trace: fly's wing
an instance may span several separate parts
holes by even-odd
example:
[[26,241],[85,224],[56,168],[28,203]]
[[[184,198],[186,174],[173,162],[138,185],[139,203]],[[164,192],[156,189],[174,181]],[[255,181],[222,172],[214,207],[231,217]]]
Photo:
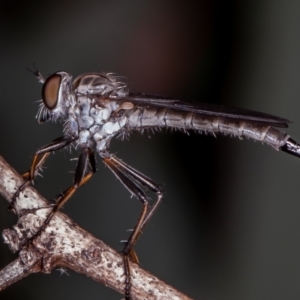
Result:
[[238,121],[251,121],[257,123],[261,123],[276,127],[286,128],[291,121],[286,119],[268,114],[244,109],[236,108],[220,105],[216,105],[204,103],[201,103],[197,105],[193,105],[177,100],[170,99],[155,95],[128,93],[130,94],[126,97],[119,100],[131,102],[139,106],[144,107],[159,107],[168,108],[181,111],[186,111],[204,115],[208,115],[212,116],[221,117],[228,119],[234,119]]

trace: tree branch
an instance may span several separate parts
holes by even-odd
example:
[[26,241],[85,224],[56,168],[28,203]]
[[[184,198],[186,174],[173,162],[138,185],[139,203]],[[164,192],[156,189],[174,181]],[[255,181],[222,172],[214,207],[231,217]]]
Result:
[[[52,208],[47,201],[40,196],[33,188],[29,186],[21,192],[16,202],[15,211],[19,218],[17,224],[11,229],[4,229],[3,234],[4,240],[12,252],[20,251],[17,259],[0,271],[0,291],[17,281],[33,273],[39,272],[50,273],[52,269],[58,266],[62,266],[83,274],[116,290],[122,294],[124,290],[124,276],[123,261],[121,255],[81,228],[65,215],[59,212],[51,220],[49,224],[39,235],[28,242],[38,231]],[[190,299],[142,269],[136,264],[131,264],[132,282],[131,295],[132,299]],[[16,172],[0,156],[0,193],[9,202],[23,181],[22,177]]]

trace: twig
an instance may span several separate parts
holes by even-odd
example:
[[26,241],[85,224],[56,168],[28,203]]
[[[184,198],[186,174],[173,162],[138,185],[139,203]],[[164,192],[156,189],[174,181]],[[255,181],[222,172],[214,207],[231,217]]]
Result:
[[[58,266],[65,267],[86,275],[97,281],[122,293],[124,289],[124,274],[122,257],[118,253],[96,238],[81,228],[65,215],[59,212],[53,218],[45,229],[35,238],[28,242],[39,230],[51,209],[50,205],[31,187],[27,187],[19,196],[16,202],[15,211],[19,218],[17,224],[11,229],[4,229],[3,234],[4,240],[13,252],[19,251],[19,258],[0,271],[0,291],[17,281],[33,273],[39,272],[50,273],[52,269]],[[191,299],[189,298],[142,269],[137,264],[131,264],[132,282],[131,299]],[[9,203],[16,191],[23,181],[22,177],[17,173],[0,157],[0,192]]]

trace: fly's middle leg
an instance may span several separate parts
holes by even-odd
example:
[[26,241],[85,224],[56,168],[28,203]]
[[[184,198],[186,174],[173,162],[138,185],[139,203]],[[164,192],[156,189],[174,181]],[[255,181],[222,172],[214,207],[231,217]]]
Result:
[[77,165],[75,172],[74,183],[67,189],[56,199],[56,204],[52,205],[52,209],[51,211],[44,221],[42,225],[36,233],[23,243],[26,244],[34,239],[42,232],[43,232],[46,227],[49,223],[53,217],[68,200],[73,196],[77,189],[87,182],[92,176],[96,171],[96,161],[94,153],[91,148],[84,148],[81,153],[78,160]]
[[42,232],[49,223],[55,214],[55,213],[59,211],[62,206],[73,196],[77,189],[87,182],[93,175],[96,171],[96,161],[94,153],[91,148],[84,148],[81,153],[78,159],[77,166],[75,172],[74,183],[67,189],[57,198],[52,210],[37,233],[35,234],[34,238]]

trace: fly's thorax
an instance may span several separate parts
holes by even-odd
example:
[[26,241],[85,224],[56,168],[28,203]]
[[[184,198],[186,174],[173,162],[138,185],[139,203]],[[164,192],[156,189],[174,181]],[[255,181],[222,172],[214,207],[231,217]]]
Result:
[[111,116],[115,110],[117,110],[119,106],[116,102],[117,101],[107,100],[102,99],[100,100],[98,99],[97,101],[93,102],[90,111],[89,115],[94,119],[95,123],[101,125],[105,123]]
[[110,139],[115,135],[119,133],[122,128],[126,125],[127,119],[124,115],[116,117],[116,112],[118,112],[122,106],[119,101],[115,101],[107,98],[102,99],[96,98],[96,100],[91,96],[77,95],[76,104],[69,111],[69,117],[66,123],[66,128],[65,132],[72,136],[78,136],[78,145],[80,146],[91,145],[96,143],[97,151],[103,151],[107,149]]
[[78,136],[79,128],[77,120],[71,115],[70,115],[68,120],[64,123],[64,127],[63,132],[64,130],[65,135],[67,135],[71,137],[76,137]]
[[96,147],[97,151],[102,152],[108,150],[110,140],[117,134],[119,133],[126,124],[127,118],[123,117],[117,121],[106,121],[103,125],[99,125],[94,123],[93,125],[86,129],[81,127],[78,132],[78,145],[83,146],[87,145],[91,147],[92,145],[96,143]]
[[89,97],[81,95],[82,96],[77,96],[77,99],[75,107],[75,111],[77,111],[77,115],[78,114],[82,116],[91,114],[90,113],[91,103],[91,99]]
[[91,100],[89,97],[85,96],[77,96],[76,103],[74,107],[73,114],[74,115],[77,122],[77,125],[80,130],[83,129],[83,130],[88,129],[94,124],[94,119],[90,116]]
[[[80,95],[82,96],[77,96],[77,100],[75,105],[72,110],[69,110],[69,114],[70,118],[69,118],[71,122],[76,121],[78,129],[89,129],[93,126],[97,124],[100,129],[100,126],[105,124],[111,119],[113,114],[115,110],[118,110],[119,106],[115,101],[107,100],[100,100],[96,101],[90,97]],[[95,129],[90,129],[93,131]],[[77,126],[73,126],[74,128]]]
[[101,126],[97,127],[95,131],[94,130],[93,138],[96,143],[96,147],[99,152],[103,151],[107,149],[108,145],[107,145],[111,138],[113,137],[121,131],[126,124],[127,123],[127,119],[125,116],[117,120],[112,121],[108,121]]
[[128,87],[122,82],[121,82],[117,76],[111,73],[88,73],[80,76],[75,79],[73,83],[72,88],[76,94],[89,95],[96,95],[104,97],[117,98],[121,98],[127,96],[129,92]]

